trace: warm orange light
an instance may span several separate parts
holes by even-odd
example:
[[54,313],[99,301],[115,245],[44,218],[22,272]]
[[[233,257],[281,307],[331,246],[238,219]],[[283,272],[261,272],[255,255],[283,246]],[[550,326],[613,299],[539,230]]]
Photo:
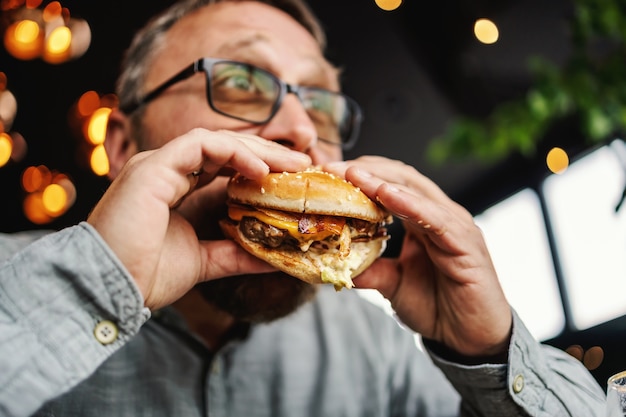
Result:
[[23,204],[23,210],[26,217],[33,223],[38,224],[43,224],[48,223],[53,219],[45,211],[42,199],[42,194],[38,192],[29,194],[25,198]]
[[396,9],[401,5],[402,1],[403,0],[375,0],[375,2],[380,9],[387,11],[391,11]]
[[108,174],[110,168],[109,163],[108,157],[105,149],[103,145],[97,145],[93,150],[91,154],[90,162],[91,168],[94,173],[99,176],[103,176]]
[[70,48],[70,55],[72,59],[82,56],[89,48],[91,40],[91,30],[88,23],[85,20],[73,18],[69,20],[68,26],[72,33],[72,40]]
[[67,202],[67,194],[65,190],[61,185],[57,184],[51,184],[46,187],[42,193],[42,200],[43,206],[47,214],[53,217],[57,217],[65,211]]
[[58,184],[60,186],[65,190],[66,196],[66,209],[72,206],[75,202],[77,193],[74,185],[67,175],[60,173],[55,175],[52,181],[54,184]]
[[562,174],[568,168],[569,164],[569,158],[566,152],[562,148],[555,147],[548,152],[546,159],[547,166],[550,171],[556,174]]
[[38,57],[41,53],[43,42],[43,34],[36,22],[31,20],[24,20],[13,23],[5,30],[4,43],[7,50],[10,54],[19,59],[28,60]]
[[88,91],[82,94],[77,103],[77,109],[81,117],[87,117],[91,115],[97,109],[100,104],[100,98],[97,92],[93,91]]
[[102,107],[94,111],[88,123],[87,130],[87,137],[88,141],[94,145],[100,145],[105,141],[108,118],[111,112],[111,108]]
[[46,6],[43,11],[42,17],[45,22],[50,22],[57,18],[61,16],[62,8],[61,4],[57,1],[53,1]]
[[3,167],[10,160],[13,149],[13,142],[11,138],[8,134],[3,132],[4,133],[0,133],[0,167]]
[[37,167],[32,166],[25,169],[22,175],[22,185],[23,189],[27,192],[32,193],[36,191],[44,189],[51,181],[52,175],[50,171],[47,167],[41,165]]
[[52,31],[47,38],[44,51],[43,58],[46,62],[53,63],[60,63],[68,60],[70,56],[70,48],[72,37],[70,29],[65,26],[59,26]]
[[0,91],[0,121],[2,121],[2,131],[9,131],[16,116],[17,112],[17,102],[14,95],[8,90]]
[[9,133],[11,137],[13,142],[13,147],[11,157],[12,161],[18,162],[22,160],[26,154],[28,149],[28,146],[25,139],[19,132],[14,131]]
[[15,28],[14,37],[16,41],[22,43],[26,44],[34,42],[38,38],[40,31],[39,26],[36,22],[29,20],[24,20],[19,22],[18,22]]
[[486,18],[482,18],[477,20],[474,25],[474,33],[476,37],[481,43],[488,44],[492,44],[498,41],[499,36],[499,32],[496,24],[492,21]]
[[46,47],[48,51],[53,54],[60,54],[65,52],[68,50],[71,43],[72,36],[69,28],[65,26],[61,26],[54,29],[48,38]]
[[43,0],[26,0],[26,7],[32,9],[38,8],[41,5],[42,1]]

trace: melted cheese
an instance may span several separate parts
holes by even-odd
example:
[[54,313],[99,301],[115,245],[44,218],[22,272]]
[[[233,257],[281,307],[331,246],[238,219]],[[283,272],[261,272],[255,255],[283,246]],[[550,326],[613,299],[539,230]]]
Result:
[[255,218],[264,223],[275,227],[282,230],[286,230],[289,234],[300,242],[300,247],[305,252],[313,241],[321,241],[333,235],[333,231],[328,229],[322,230],[316,233],[300,233],[298,225],[301,215],[294,213],[283,212],[266,209],[257,210],[244,208],[239,206],[230,206],[228,213],[230,218],[236,221],[240,221],[244,217],[250,217]]

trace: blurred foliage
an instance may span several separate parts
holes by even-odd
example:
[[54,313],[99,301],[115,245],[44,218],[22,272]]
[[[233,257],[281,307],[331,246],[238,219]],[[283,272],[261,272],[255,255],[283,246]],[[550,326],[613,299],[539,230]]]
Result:
[[445,133],[430,144],[429,153],[430,159],[436,162],[469,157],[489,161],[499,160],[514,152],[531,157],[538,144],[553,123],[568,116],[573,116],[579,121],[581,134],[593,143],[606,139],[610,136],[622,134],[626,131],[626,0],[573,0],[574,10],[569,26],[572,44],[572,54],[562,69],[542,58],[532,58],[529,63],[534,82],[523,97],[497,105],[485,119],[461,117],[453,121]]

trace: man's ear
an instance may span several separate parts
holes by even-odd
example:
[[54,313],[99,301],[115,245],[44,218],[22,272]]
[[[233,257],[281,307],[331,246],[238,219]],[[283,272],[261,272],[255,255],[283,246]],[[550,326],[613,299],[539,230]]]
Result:
[[123,113],[116,109],[113,109],[109,116],[107,128],[106,137],[104,144],[107,155],[109,160],[110,168],[108,175],[110,179],[114,179],[119,173],[130,157],[137,153],[137,145],[135,141],[130,138],[130,119]]

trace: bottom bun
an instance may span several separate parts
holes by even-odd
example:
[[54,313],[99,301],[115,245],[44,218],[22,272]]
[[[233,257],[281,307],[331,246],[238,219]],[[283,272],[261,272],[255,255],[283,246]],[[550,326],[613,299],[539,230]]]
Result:
[[240,246],[253,255],[265,261],[276,268],[296,278],[312,284],[330,283],[334,285],[335,289],[350,288],[354,286],[352,279],[369,267],[383,252],[386,246],[387,237],[363,241],[352,242],[350,246],[350,253],[345,259],[340,257],[338,253],[317,253],[313,251],[287,251],[266,247],[245,237],[237,225],[229,221],[222,221],[220,224],[225,234],[237,242]]

